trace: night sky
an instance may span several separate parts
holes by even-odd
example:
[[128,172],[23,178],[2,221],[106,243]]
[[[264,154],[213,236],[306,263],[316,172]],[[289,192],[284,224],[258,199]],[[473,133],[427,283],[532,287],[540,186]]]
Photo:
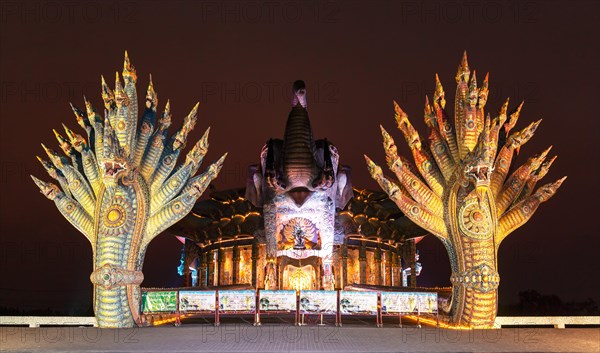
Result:
[[[378,189],[366,170],[363,153],[384,165],[379,123],[394,134],[401,153],[408,155],[408,148],[395,126],[392,101],[396,99],[426,140],[422,114],[424,97],[433,93],[435,72],[439,73],[451,111],[455,87],[454,76],[463,51],[468,51],[470,67],[476,69],[480,80],[490,71],[490,98],[485,109],[495,115],[505,98],[511,96],[510,108],[526,99],[517,130],[540,118],[544,119],[534,138],[523,147],[515,162],[519,165],[551,144],[558,158],[542,183],[569,176],[556,196],[539,208],[532,220],[509,236],[499,249],[500,305],[517,302],[519,292],[530,289],[569,301],[600,300],[598,216],[599,178],[599,44],[597,28],[600,18],[599,2],[475,1],[464,3],[436,1],[342,2],[286,1],[282,2],[156,1],[86,2],[61,5],[54,1],[31,2],[1,1],[0,66],[0,219],[0,306],[28,309],[86,310],[91,304],[92,286],[88,279],[92,269],[90,244],[59,213],[53,203],[40,194],[28,174],[50,179],[34,157],[43,154],[40,141],[58,150],[52,131],[62,123],[79,130],[68,103],[82,106],[84,93],[101,110],[100,74],[112,83],[114,72],[121,69],[125,49],[138,71],[138,91],[141,100],[151,72],[159,99],[159,112],[170,97],[176,129],[196,102],[200,101],[199,120],[190,140],[195,141],[207,127],[211,126],[210,149],[205,161],[213,161],[226,151],[230,153],[214,185],[219,189],[244,186],[248,164],[258,163],[260,148],[269,137],[282,137],[289,106],[291,83],[300,78],[307,83],[309,112],[315,136],[333,141],[340,153],[341,163],[352,166],[353,182],[356,187]],[[182,280],[176,273],[181,245],[172,235],[162,234],[150,245],[144,265],[145,286],[179,286]],[[419,285],[449,285],[449,265],[445,250],[431,235],[419,245],[423,267]]]

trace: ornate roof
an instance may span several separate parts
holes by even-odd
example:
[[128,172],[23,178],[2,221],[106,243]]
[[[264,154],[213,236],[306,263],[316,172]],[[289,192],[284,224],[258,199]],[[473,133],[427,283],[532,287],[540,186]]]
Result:
[[408,239],[424,236],[427,232],[413,223],[402,213],[394,202],[382,191],[362,190],[354,188],[354,196],[347,205],[344,210],[338,212],[338,221],[343,228],[345,234],[359,234],[368,237],[378,237],[384,240],[392,240],[396,242],[402,242]]
[[263,222],[262,209],[256,207],[243,197],[245,193],[245,188],[238,188],[211,192],[208,199],[197,201],[191,212],[180,221],[171,227],[169,231],[175,234],[186,237],[197,243],[204,243],[209,240],[214,241],[221,237],[225,239],[241,235],[252,235],[263,228]]
[[[244,198],[246,188],[239,188],[212,192],[208,199],[197,201],[189,215],[168,229],[171,233],[188,238],[199,244],[209,241],[214,242],[219,238],[226,239],[238,236],[255,236],[262,233],[264,226],[263,222],[262,209],[255,206]],[[343,210],[338,211],[336,219],[336,228],[340,229],[347,235],[358,234],[370,238],[380,238],[384,241],[389,240],[400,242],[425,235],[427,232],[410,221],[388,197],[384,192],[378,191],[353,189],[354,196]]]

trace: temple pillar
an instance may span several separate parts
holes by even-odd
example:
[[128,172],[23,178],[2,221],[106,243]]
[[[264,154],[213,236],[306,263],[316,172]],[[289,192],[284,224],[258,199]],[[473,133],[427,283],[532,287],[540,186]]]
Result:
[[240,251],[239,247],[236,242],[233,247],[232,262],[232,284],[238,284],[239,277],[240,257]]
[[333,273],[333,260],[329,258],[324,258],[326,259],[322,259],[322,269],[323,267],[322,276],[322,288],[325,290],[334,290],[335,288],[334,278]]
[[283,289],[283,267],[284,267],[282,263],[283,259],[283,257],[279,257],[276,261],[276,270],[277,276],[275,288],[280,290]]
[[417,287],[416,263],[415,256],[416,258],[416,244],[413,238],[409,242],[409,262],[411,270],[410,273],[411,273],[410,278],[410,287]]
[[360,284],[366,284],[367,282],[367,276],[366,271],[367,267],[366,260],[366,242],[362,241],[361,245],[359,249],[359,261],[360,275],[359,273]]
[[183,268],[183,286],[185,287],[189,287],[191,282],[191,275],[189,267],[190,259],[190,254],[188,250],[188,243],[191,240],[185,239],[182,251],[183,251],[183,264],[182,262]]
[[183,286],[186,287],[190,287],[191,283],[191,274],[189,268],[189,266],[185,266],[184,264],[183,274],[184,280]]
[[392,277],[391,272],[391,260],[392,256],[390,250],[386,250],[384,253],[385,260],[384,265],[384,273],[385,273],[383,285],[390,286],[392,285],[391,278]]
[[394,250],[392,250],[391,261],[391,285],[394,286],[401,286],[401,273],[400,258],[398,252],[398,248]]
[[333,287],[334,289],[338,289],[341,288],[341,282],[342,284],[341,275],[341,246],[335,246],[334,251],[332,255],[333,259],[332,265]]
[[341,278],[341,289],[344,289],[347,284],[348,284],[348,256],[347,241],[345,238],[341,248],[341,272],[340,270]]
[[255,239],[252,244],[251,256],[252,278],[252,286],[255,288],[259,288],[259,284],[257,282],[258,277],[257,268],[257,264],[259,257],[259,244],[257,240]]
[[322,258],[318,258],[317,264],[318,262],[317,269],[317,277],[316,281],[317,281],[316,285],[316,289],[319,290],[323,289],[323,260]]
[[377,285],[381,285],[381,281],[382,277],[381,275],[382,259],[382,252],[380,248],[379,247],[375,249],[374,254],[374,260],[375,264],[374,269],[374,284]]
[[216,285],[219,286],[223,285],[224,281],[224,269],[225,257],[224,250],[220,247],[217,252],[217,276]]
[[405,263],[404,252],[404,244],[399,244],[397,248],[398,262],[398,275],[397,280],[398,286],[403,286],[403,276],[402,272],[404,268],[403,265],[403,260]]
[[205,287],[209,284],[207,282],[208,278],[207,274],[208,266],[208,253],[205,251],[201,251],[200,256],[200,266],[198,275],[199,281],[198,285],[201,287]]
[[207,277],[207,285],[210,286],[214,286],[215,284],[215,275],[216,271],[215,260],[215,255],[214,250],[209,250],[207,254],[207,265],[208,267],[207,272],[208,270]]

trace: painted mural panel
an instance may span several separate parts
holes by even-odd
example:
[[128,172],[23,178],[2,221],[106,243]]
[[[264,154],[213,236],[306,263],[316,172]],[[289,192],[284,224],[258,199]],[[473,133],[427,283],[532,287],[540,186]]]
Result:
[[260,296],[259,301],[260,311],[296,311],[296,291],[292,290],[263,290],[259,294]]
[[219,311],[254,311],[256,306],[256,300],[255,291],[251,290],[220,290],[218,294],[219,298]]
[[377,292],[342,291],[340,291],[340,312],[343,314],[364,314],[375,315],[377,312]]
[[183,313],[190,312],[215,311],[216,295],[216,291],[189,291],[181,290],[179,293],[179,311]]
[[310,314],[335,314],[337,311],[337,291],[309,290],[304,290],[300,292],[300,312]]
[[142,293],[142,313],[173,312],[177,310],[177,291],[150,291]]

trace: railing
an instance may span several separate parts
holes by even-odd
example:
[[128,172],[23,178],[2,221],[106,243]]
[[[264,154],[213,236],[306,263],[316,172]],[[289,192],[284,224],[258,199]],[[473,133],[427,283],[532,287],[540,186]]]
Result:
[[295,313],[295,325],[305,325],[304,316],[315,315],[323,322],[323,316],[335,316],[335,326],[341,325],[343,315],[373,316],[378,327],[383,325],[383,316],[396,316],[400,324],[403,316],[415,316],[419,327],[422,314],[433,316],[435,325],[439,325],[438,298],[436,292],[392,292],[320,290],[189,290],[152,288],[142,290],[142,299],[140,303],[140,325],[154,325],[174,322],[178,326],[183,318],[199,315],[206,316],[214,316],[214,325],[219,327],[221,315],[254,315],[254,325],[260,325],[260,315],[276,314],[284,306],[286,311]]
[[495,323],[494,328],[500,328],[503,326],[528,326],[551,325],[555,328],[564,328],[568,325],[593,325],[600,326],[600,316],[530,316],[523,316],[521,317],[497,317]]
[[[526,326],[551,325],[555,328],[564,328],[568,325],[593,325],[600,326],[600,316],[556,316],[534,317],[514,317],[498,316],[496,320],[494,328],[501,328],[504,326]],[[50,316],[0,316],[0,326],[11,326],[15,325],[20,326],[27,325],[30,327],[39,327],[40,325],[51,326],[97,326],[96,317]]]
[[0,326],[10,326],[19,325],[17,326],[27,325],[30,327],[39,327],[40,325],[51,326],[97,326],[97,322],[95,317],[86,317],[64,316],[0,316]]

